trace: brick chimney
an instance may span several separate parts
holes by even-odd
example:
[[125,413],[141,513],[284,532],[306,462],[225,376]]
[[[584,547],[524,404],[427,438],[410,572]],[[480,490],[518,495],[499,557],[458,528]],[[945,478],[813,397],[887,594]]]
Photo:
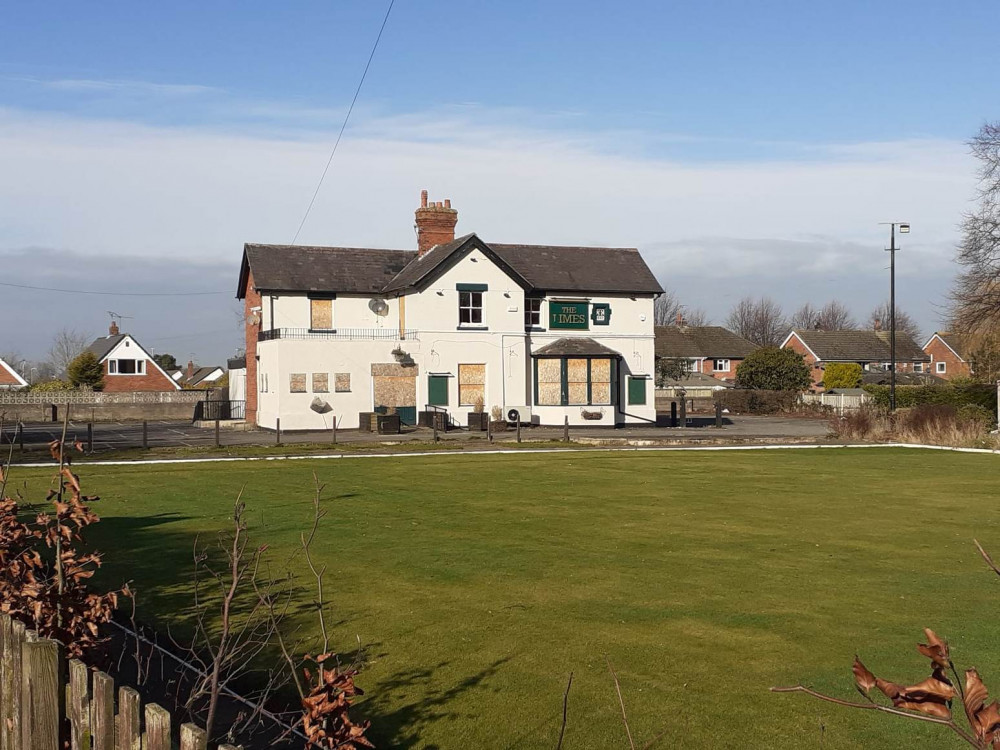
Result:
[[109,336],[115,336],[119,335],[119,328],[116,322],[112,320],[112,321],[109,327]]
[[421,206],[415,211],[415,225],[417,233],[418,255],[422,255],[436,245],[452,241],[455,237],[455,228],[458,218],[458,212],[451,207],[451,200],[428,204],[428,190],[421,190]]
[[873,327],[875,331],[880,331],[881,329],[881,323],[880,319],[876,318],[873,322]]
[[186,373],[186,377],[189,381],[192,378],[195,370],[194,362],[191,360],[187,364]]
[[685,327],[685,320],[683,316],[682,312],[678,311],[676,314],[675,322],[677,327]]

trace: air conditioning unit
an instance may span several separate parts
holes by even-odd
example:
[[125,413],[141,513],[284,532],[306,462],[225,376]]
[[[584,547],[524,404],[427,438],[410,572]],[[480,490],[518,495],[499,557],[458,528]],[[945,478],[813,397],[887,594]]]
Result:
[[537,424],[537,420],[532,413],[532,407],[528,405],[508,405],[504,407],[504,414],[508,422],[512,423],[519,421],[522,425]]

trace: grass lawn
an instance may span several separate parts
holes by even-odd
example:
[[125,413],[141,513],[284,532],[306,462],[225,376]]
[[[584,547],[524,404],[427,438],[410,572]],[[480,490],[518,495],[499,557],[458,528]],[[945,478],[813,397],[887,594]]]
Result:
[[[995,692],[1000,693],[1000,653],[995,640],[1000,583],[979,559],[972,536],[1000,555],[1000,517],[995,509],[1000,468],[997,457],[904,449],[842,449],[783,451],[471,455],[133,467],[80,466],[85,491],[103,496],[96,508],[105,520],[89,532],[106,555],[103,582],[134,578],[144,616],[161,622],[181,616],[194,536],[221,528],[243,483],[256,538],[284,558],[310,520],[312,471],[326,484],[324,504],[329,510],[317,552],[330,568],[328,584],[342,650],[354,649],[356,633],[368,647],[370,660],[358,682],[369,694],[358,710],[373,721],[372,737],[380,748],[555,748],[567,675],[575,672],[564,749],[627,747],[605,654],[617,668],[637,745],[667,728],[657,748],[838,748],[961,747],[942,730],[923,723],[839,708],[802,696],[770,694],[769,685],[799,683],[852,698],[851,660],[856,651],[877,675],[912,684],[930,673],[914,646],[928,625],[950,640],[959,668],[976,665]],[[16,469],[13,481],[25,479],[39,498],[50,470]]]

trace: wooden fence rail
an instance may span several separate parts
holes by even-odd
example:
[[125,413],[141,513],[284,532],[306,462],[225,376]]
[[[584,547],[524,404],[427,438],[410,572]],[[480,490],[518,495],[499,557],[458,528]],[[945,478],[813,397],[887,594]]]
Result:
[[[117,694],[117,712],[114,680],[108,675],[91,669],[76,659],[64,662],[62,645],[56,641],[38,638],[37,634],[6,615],[0,613],[0,750],[60,750],[60,733],[67,719],[71,750],[172,750],[171,718],[169,712],[153,702],[142,707],[141,694],[129,687],[119,687]],[[180,750],[208,750],[205,730],[186,722],[179,727]],[[217,750],[237,750],[229,745],[220,745]]]

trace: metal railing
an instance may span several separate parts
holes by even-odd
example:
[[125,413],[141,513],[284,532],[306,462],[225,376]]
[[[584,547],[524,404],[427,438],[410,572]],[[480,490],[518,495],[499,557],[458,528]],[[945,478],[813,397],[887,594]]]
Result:
[[396,328],[340,328],[332,330],[322,330],[303,328],[276,328],[258,331],[258,342],[282,339],[317,340],[414,340],[418,338],[418,330],[408,329],[401,331]]
[[236,420],[245,420],[245,410],[246,402],[242,400],[204,400],[196,403],[194,413],[193,421]]

